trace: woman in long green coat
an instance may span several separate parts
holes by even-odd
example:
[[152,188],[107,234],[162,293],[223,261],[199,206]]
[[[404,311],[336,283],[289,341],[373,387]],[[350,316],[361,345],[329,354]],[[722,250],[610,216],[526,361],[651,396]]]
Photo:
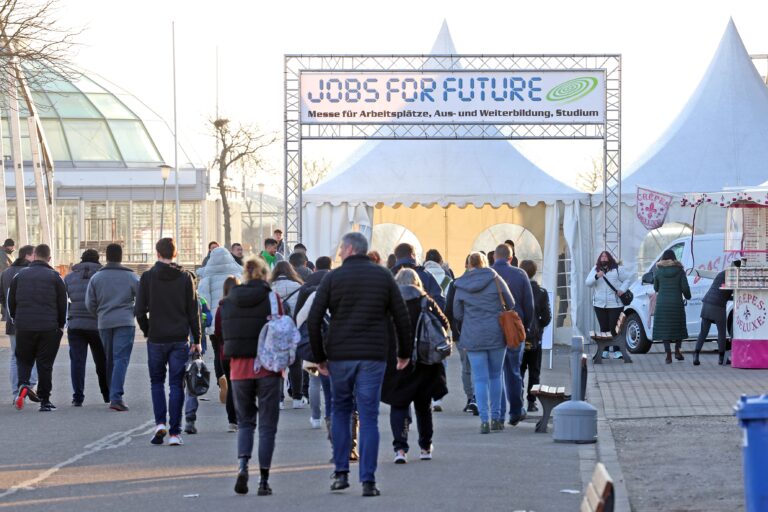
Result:
[[672,362],[670,342],[675,341],[675,358],[680,361],[685,360],[680,350],[682,340],[688,338],[684,305],[684,299],[689,300],[691,296],[690,288],[683,266],[677,259],[673,251],[666,249],[657,265],[654,280],[654,288],[657,294],[653,327],[653,340],[663,340],[665,349],[667,365]]

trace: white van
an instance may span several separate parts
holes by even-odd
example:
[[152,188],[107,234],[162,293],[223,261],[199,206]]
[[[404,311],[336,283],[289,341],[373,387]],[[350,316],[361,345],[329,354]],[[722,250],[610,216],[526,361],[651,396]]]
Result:
[[[703,297],[709,289],[715,276],[731,264],[732,260],[740,258],[738,253],[725,253],[724,248],[724,233],[700,235],[677,239],[665,248],[673,251],[686,270],[692,297],[687,303],[685,309],[688,333],[691,338],[697,338],[700,328],[700,315]],[[632,353],[645,353],[649,351],[653,342],[652,337],[653,318],[650,314],[650,301],[655,292],[653,288],[653,273],[656,263],[661,257],[662,251],[638,281],[630,288],[634,295],[634,299],[630,305],[625,308],[626,320],[624,324],[624,333],[628,350]],[[732,314],[732,303],[728,304],[728,324],[730,329]],[[716,327],[713,325],[707,338],[716,338]]]

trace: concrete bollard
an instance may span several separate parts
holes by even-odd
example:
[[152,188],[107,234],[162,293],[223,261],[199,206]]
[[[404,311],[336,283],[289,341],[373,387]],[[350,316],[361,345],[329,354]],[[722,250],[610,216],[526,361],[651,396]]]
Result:
[[571,392],[572,396],[571,400],[563,403],[553,409],[553,437],[556,442],[593,443],[597,441],[597,411],[595,407],[582,400],[581,391],[581,359],[583,352],[583,339],[578,336],[573,336],[571,346],[571,363],[572,379]]

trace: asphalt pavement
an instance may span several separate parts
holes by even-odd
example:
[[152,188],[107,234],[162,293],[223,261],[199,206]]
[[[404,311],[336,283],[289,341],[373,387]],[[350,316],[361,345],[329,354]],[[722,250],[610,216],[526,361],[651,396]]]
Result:
[[[353,486],[344,493],[330,494],[330,448],[324,429],[311,430],[308,408],[293,410],[289,400],[281,413],[270,485],[275,493],[271,497],[237,496],[233,491],[236,468],[236,434],[226,432],[227,422],[224,406],[218,402],[215,387],[199,408],[196,435],[185,435],[183,447],[153,446],[149,442],[153,426],[145,343],[137,337],[127,379],[125,399],[131,410],[124,413],[113,412],[100,402],[94,367],[89,361],[84,408],[71,407],[68,347],[62,344],[54,370],[54,402],[59,409],[43,414],[31,403],[21,412],[12,408],[8,371],[9,348],[6,337],[0,339],[0,510],[110,511],[245,510],[272,505],[284,510],[342,511],[359,509],[378,510],[428,509],[449,511],[481,508],[490,510],[561,511],[578,510],[583,485],[579,446],[552,442],[551,435],[534,434],[535,417],[497,434],[479,435],[479,419],[461,412],[465,399],[461,388],[458,356],[449,359],[449,395],[444,401],[445,412],[435,414],[434,461],[412,460],[403,466],[393,464],[387,406],[382,406],[380,420],[381,440],[377,478],[382,497],[362,498],[355,465],[352,469]],[[568,384],[568,349],[556,349],[553,371],[544,369],[543,384]]]

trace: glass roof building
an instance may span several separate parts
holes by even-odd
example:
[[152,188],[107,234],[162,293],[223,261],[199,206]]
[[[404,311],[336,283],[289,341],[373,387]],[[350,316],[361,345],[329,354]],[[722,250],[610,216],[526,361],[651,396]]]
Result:
[[[140,100],[97,75],[77,73],[65,76],[50,71],[30,83],[31,92],[55,166],[54,178],[56,203],[56,264],[77,262],[83,249],[93,247],[102,249],[110,242],[122,243],[130,261],[140,264],[154,260],[154,243],[159,236],[162,192],[163,185],[159,168],[161,164],[174,162],[174,139],[169,125]],[[179,147],[179,187],[181,203],[180,260],[185,264],[200,263],[208,239],[220,239],[222,219],[216,199],[218,190],[212,191],[208,173],[196,155],[191,155]],[[30,244],[40,243],[28,122],[28,108],[20,96],[19,105],[21,146],[25,167],[25,187]],[[9,203],[9,236],[22,243],[16,226],[15,181],[11,151],[11,127],[8,117],[8,107],[5,101],[2,107],[2,147],[6,168],[6,192]],[[167,183],[164,226],[164,236],[173,236],[175,229],[175,177],[173,173]],[[240,226],[239,217],[233,226]],[[236,240],[240,233],[233,233]]]

